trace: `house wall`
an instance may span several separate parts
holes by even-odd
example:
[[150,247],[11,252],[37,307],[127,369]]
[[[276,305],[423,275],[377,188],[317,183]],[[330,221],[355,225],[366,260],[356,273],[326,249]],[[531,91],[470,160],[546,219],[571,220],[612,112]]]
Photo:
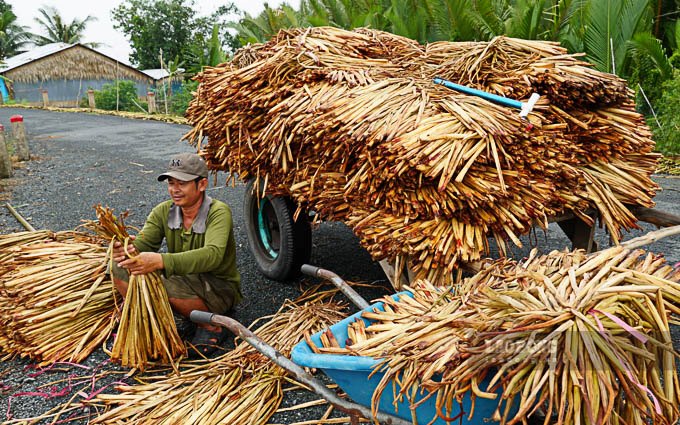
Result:
[[[99,79],[101,80],[52,80],[34,83],[13,82],[14,96],[15,100],[20,101],[26,101],[33,104],[38,104],[42,105],[43,100],[42,95],[42,89],[48,90],[48,95],[51,106],[77,106],[80,100],[87,95],[87,91],[90,87],[95,90],[100,90],[104,84],[115,84],[115,81]],[[146,98],[147,90],[153,86],[143,82],[135,82],[137,93],[140,98]]]

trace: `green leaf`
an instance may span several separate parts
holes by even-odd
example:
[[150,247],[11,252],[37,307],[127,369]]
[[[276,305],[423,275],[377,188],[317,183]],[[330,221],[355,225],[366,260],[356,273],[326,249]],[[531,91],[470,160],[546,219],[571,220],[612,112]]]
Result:
[[663,79],[670,79],[673,75],[673,68],[667,56],[666,55],[660,40],[656,39],[651,33],[638,33],[628,42],[629,48],[638,54],[645,55],[652,60],[660,72]]

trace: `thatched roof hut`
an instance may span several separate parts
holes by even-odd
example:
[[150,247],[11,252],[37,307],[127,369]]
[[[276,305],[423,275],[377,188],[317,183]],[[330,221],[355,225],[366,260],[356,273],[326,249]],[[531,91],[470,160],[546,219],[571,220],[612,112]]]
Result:
[[145,95],[147,88],[155,82],[152,77],[127,64],[123,63],[96,50],[81,44],[51,43],[7,59],[0,66],[0,75],[8,79],[12,87],[15,99],[31,102],[42,102],[42,90],[48,90],[50,101],[65,104],[73,104],[78,102],[88,88],[99,89],[105,84],[118,80],[132,80],[136,82],[139,95]]

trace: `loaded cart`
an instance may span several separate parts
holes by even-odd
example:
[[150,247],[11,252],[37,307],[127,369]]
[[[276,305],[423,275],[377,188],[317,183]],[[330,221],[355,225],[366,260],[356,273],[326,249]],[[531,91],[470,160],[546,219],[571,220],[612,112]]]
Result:
[[[636,112],[632,93],[623,79],[596,70],[555,43],[498,37],[488,42],[439,42],[426,45],[388,33],[366,29],[306,28],[281,31],[268,42],[241,49],[228,64],[204,70],[197,78],[200,84],[186,114],[193,127],[188,135],[212,169],[226,171],[247,184],[244,205],[249,246],[263,274],[273,279],[289,279],[310,259],[312,222],[341,221],[351,228],[362,246],[382,265],[397,291],[407,282],[409,291],[370,306],[358,299],[361,314],[299,344],[294,361],[325,370],[358,404],[371,405],[371,413],[355,407],[363,416],[390,415],[378,420],[446,423],[495,421],[516,423],[542,410],[560,423],[668,423],[679,418],[680,390],[669,326],[680,312],[680,271],[660,256],[633,248],[622,236],[644,221],[663,227],[680,224],[680,218],[654,210],[658,185],[652,180],[659,158],[644,117]],[[520,261],[508,259],[509,250],[536,227],[544,228],[556,221],[579,251],[536,253]],[[614,247],[598,250],[593,237],[597,225],[605,228]],[[502,258],[486,261],[493,240]],[[469,278],[458,272],[466,267],[476,271]],[[221,317],[203,317],[219,325]]]

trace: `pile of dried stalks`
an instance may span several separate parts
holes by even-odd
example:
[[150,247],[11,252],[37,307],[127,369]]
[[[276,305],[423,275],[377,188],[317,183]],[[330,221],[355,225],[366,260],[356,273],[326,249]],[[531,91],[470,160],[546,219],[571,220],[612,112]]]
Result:
[[[499,37],[489,42],[438,42],[427,45],[379,31],[361,29],[352,32],[333,28],[284,29],[267,43],[243,48],[229,64],[207,69],[197,77],[201,85],[186,114],[193,128],[185,137],[196,145],[209,138],[202,152],[213,169],[227,169],[244,179],[259,178],[268,193],[292,196],[302,208],[316,211],[322,220],[342,220],[352,227],[374,259],[388,258],[400,265],[408,261],[418,276],[443,285],[458,262],[477,260],[488,251],[487,237],[494,236],[503,251],[510,240],[520,246],[519,235],[528,233],[533,225],[545,226],[549,217],[571,212],[591,223],[586,211],[595,209],[616,242],[624,229],[636,228],[636,220],[624,204],[652,206],[657,185],[649,179],[658,159],[642,116],[635,112],[633,98],[622,79],[594,70],[556,44]],[[534,91],[543,97],[530,116],[531,128],[513,110],[433,84],[434,76],[523,101]]]
[[[214,424],[218,423],[249,424],[265,424],[277,409],[283,398],[283,386],[289,379],[284,371],[243,341],[233,350],[209,362],[200,362],[176,375],[152,377],[140,385],[117,387],[121,394],[101,394],[93,401],[94,405],[101,403],[110,410],[94,419],[92,423]],[[300,329],[316,332],[342,319],[346,306],[328,299],[336,292],[321,293],[313,289],[294,302],[288,302],[266,323],[254,333],[287,357],[298,340],[290,335],[300,335]]]
[[[143,371],[151,359],[163,363],[171,363],[182,355],[186,355],[186,348],[178,333],[167,294],[158,271],[142,275],[131,275],[128,282],[128,287],[115,340],[110,354],[112,359],[124,366],[138,368]],[[88,224],[99,236],[111,241],[111,247],[115,241],[121,242],[126,250],[131,241],[123,217],[117,218],[110,209],[100,206],[96,206],[98,222]],[[112,262],[112,249],[110,248],[109,262]],[[136,254],[127,257],[134,258]]]
[[331,353],[343,352],[384,359],[378,368],[386,373],[372,399],[376,410],[381,391],[391,391],[391,381],[400,383],[399,397],[410,399],[420,389],[430,390],[444,416],[451,417],[451,409],[457,410],[456,395],[469,392],[473,398],[495,399],[499,403],[495,419],[504,423],[519,423],[542,407],[547,414],[546,424],[675,424],[680,416],[680,386],[669,323],[680,323],[680,269],[671,267],[663,258],[643,251],[616,247],[588,256],[581,251],[533,255],[520,263],[501,259],[453,289],[433,286],[425,281],[417,281],[412,289],[413,297],[386,298],[384,312],[366,312],[363,317],[375,322],[366,327],[363,321],[357,321],[350,329],[351,344],[348,349],[330,348]]
[[0,235],[0,322],[0,351],[8,356],[26,356],[38,361],[41,367],[59,361],[80,362],[104,342],[117,322],[112,284],[105,274],[106,264],[106,250],[89,235],[73,232],[34,231]]

